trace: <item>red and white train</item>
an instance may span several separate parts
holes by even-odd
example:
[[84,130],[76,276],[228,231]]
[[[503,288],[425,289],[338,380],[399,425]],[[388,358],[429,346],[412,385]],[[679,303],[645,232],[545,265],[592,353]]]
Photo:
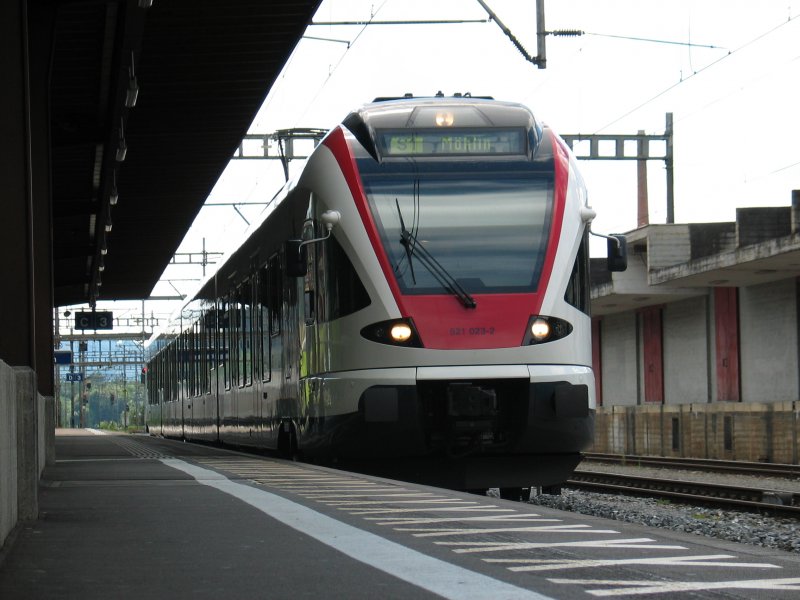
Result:
[[562,140],[520,104],[468,97],[375,100],[352,113],[315,148],[299,178],[285,186],[247,236],[183,310],[167,332],[150,346],[147,422],[152,434],[276,449],[309,460],[353,465],[461,490],[499,487],[504,497],[517,497],[531,486],[554,486],[568,478],[593,436],[595,392],[590,343],[588,229],[593,214],[575,160]]

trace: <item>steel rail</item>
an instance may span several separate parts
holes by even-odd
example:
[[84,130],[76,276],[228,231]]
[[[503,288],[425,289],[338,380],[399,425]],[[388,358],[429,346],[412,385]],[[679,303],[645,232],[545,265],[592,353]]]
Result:
[[776,463],[769,463],[693,458],[648,456],[592,453],[586,453],[583,459],[589,462],[602,462],[634,466],[648,466],[678,469],[688,469],[718,472],[724,472],[763,476],[800,477],[800,465]]
[[694,504],[700,503],[729,508],[739,508],[769,512],[778,515],[800,517],[800,493],[742,486],[718,484],[694,481],[674,480],[589,471],[577,471],[564,485],[569,488],[614,493],[632,494],[663,498],[678,499]]

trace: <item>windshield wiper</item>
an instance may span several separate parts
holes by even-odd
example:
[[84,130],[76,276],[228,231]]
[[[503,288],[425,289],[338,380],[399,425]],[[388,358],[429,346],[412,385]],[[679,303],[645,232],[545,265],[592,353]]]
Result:
[[401,228],[401,244],[404,246],[413,283],[416,284],[416,279],[413,266],[413,252],[411,242],[409,241],[413,239],[415,243],[417,241],[406,228],[398,200],[396,198],[396,202]]
[[405,249],[413,281],[416,285],[413,267],[412,257],[416,256],[421,264],[425,267],[443,288],[457,297],[466,308],[476,308],[477,304],[475,300],[458,282],[429,252],[417,239],[413,234],[406,229],[399,203],[396,198],[396,202],[401,228],[401,237],[400,242]]

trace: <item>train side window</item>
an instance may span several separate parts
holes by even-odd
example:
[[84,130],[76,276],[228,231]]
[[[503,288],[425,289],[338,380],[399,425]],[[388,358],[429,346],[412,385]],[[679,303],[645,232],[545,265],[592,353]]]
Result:
[[248,279],[239,289],[239,301],[240,317],[238,321],[239,328],[239,371],[240,375],[239,382],[240,385],[248,385],[252,384],[252,334],[251,330],[252,322],[252,296],[251,283]]
[[194,361],[194,396],[199,396],[201,393],[202,369],[202,325],[201,320],[197,320],[194,325],[195,336],[194,337],[194,351],[193,355]]
[[324,301],[326,305],[324,313],[327,319],[332,320],[349,315],[370,305],[371,300],[350,259],[336,239],[332,237],[327,241],[325,266],[326,292]]
[[216,321],[216,311],[213,307],[204,314],[204,357],[205,361],[204,370],[204,391],[207,395],[211,393],[211,373],[215,366],[216,332],[217,332]]
[[589,265],[588,242],[588,233],[585,233],[581,242],[564,297],[565,301],[579,310],[590,315],[590,286]]
[[[305,247],[306,266],[304,280],[304,286],[303,317],[306,325],[313,325],[316,319],[315,276],[317,260],[317,248],[315,244],[310,244]],[[315,230],[313,223],[309,221],[305,224],[303,235],[303,239],[312,239],[318,237]]]
[[240,369],[239,365],[240,357],[240,349],[239,342],[241,327],[241,309],[235,289],[230,295],[229,308],[229,331],[230,335],[229,348],[229,354],[230,358],[229,362],[230,372],[231,387],[238,386],[240,382]]
[[224,386],[227,391],[231,388],[231,371],[230,367],[231,361],[231,325],[232,321],[231,316],[231,304],[227,298],[220,301],[220,323],[221,333],[220,337],[221,343],[220,363],[223,369]]
[[263,267],[259,272],[258,279],[258,287],[256,303],[257,307],[257,317],[258,321],[257,338],[259,342],[261,375],[263,381],[270,381],[271,377],[271,347],[270,324],[270,316],[269,303],[270,305],[269,270]]
[[281,331],[282,305],[282,273],[279,259],[277,255],[271,258],[269,264],[269,275],[268,279],[269,283],[269,300],[268,305],[269,309],[270,329],[270,336],[274,337],[280,335]]
[[195,386],[196,380],[196,367],[195,352],[196,338],[195,325],[191,324],[186,331],[186,349],[185,347],[187,370],[187,398],[195,395],[196,390]]

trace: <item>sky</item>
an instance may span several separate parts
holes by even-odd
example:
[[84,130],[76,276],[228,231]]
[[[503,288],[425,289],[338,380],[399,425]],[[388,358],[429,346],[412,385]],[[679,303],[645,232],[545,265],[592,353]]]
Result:
[[[577,29],[587,33],[578,37],[547,37],[547,69],[540,69],[523,58],[495,22],[431,25],[310,26],[283,70],[250,128],[252,134],[294,127],[333,128],[353,109],[377,96],[466,92],[522,103],[558,133],[663,134],[667,111],[674,115],[675,222],[733,221],[736,207],[789,205],[792,189],[800,189],[800,120],[797,107],[800,88],[800,0],[669,0],[545,0],[546,30]],[[476,0],[323,0],[314,22],[458,19],[487,21],[488,15]],[[589,190],[589,202],[598,213],[592,229],[602,233],[630,231],[636,227],[636,168],[634,162],[580,162]],[[239,202],[254,204],[239,208],[245,219],[252,220],[285,181],[278,161],[232,161],[209,197],[208,203]],[[207,250],[222,251],[238,240],[246,228],[245,220],[231,206],[204,207],[179,252],[200,252],[204,238]],[[531,54],[536,55],[536,0],[484,0]],[[201,268],[169,266],[152,295],[186,293],[196,286]],[[666,222],[664,162],[650,161],[648,168],[651,223]],[[293,175],[302,167],[299,161],[292,164]]]

